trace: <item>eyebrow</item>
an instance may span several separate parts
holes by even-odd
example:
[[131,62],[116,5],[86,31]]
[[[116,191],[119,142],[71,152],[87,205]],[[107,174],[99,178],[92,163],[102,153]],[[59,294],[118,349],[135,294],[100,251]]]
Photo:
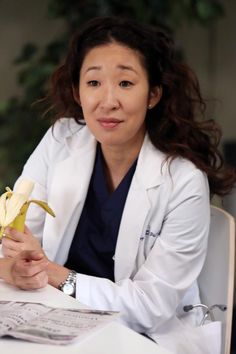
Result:
[[137,71],[131,66],[127,65],[121,65],[123,64],[119,65],[118,64],[118,68],[122,70],[126,70],[135,72],[137,75]]
[[[118,69],[123,70],[131,71],[137,74],[137,72],[132,66],[120,64],[120,65],[117,66]],[[103,68],[100,66],[90,66],[92,67],[88,67],[86,71],[86,73],[93,70],[100,70]]]
[[92,70],[101,70],[101,66],[91,66],[90,68],[89,66],[85,72],[86,73]]

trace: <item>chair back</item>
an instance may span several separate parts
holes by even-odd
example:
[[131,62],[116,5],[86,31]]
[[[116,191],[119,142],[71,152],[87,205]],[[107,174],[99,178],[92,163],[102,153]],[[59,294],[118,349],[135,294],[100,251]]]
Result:
[[219,208],[212,206],[211,209],[211,220],[207,254],[204,266],[199,277],[198,281],[200,292],[201,302],[208,306],[215,304],[224,304],[228,307],[224,313],[216,308],[214,311],[214,318],[222,322],[222,354],[230,354],[231,335],[232,327],[233,303],[234,281],[234,266],[235,244],[235,225],[234,218],[227,212]]

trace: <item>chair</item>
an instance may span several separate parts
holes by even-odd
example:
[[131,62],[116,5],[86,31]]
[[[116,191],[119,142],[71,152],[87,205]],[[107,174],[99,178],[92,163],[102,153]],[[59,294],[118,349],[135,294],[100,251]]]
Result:
[[218,320],[222,322],[222,354],[230,354],[231,336],[232,325],[233,303],[234,279],[235,230],[235,225],[234,218],[227,212],[219,208],[212,206],[211,209],[211,222],[206,260],[198,280],[199,287],[200,291],[201,301],[204,305],[211,306],[214,304],[223,304],[227,306],[227,310],[223,312],[215,308],[214,313],[215,320]]

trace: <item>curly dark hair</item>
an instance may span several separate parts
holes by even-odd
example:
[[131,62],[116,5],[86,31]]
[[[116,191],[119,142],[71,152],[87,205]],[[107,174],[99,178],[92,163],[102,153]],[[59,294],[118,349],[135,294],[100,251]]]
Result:
[[218,148],[221,137],[221,130],[214,120],[205,119],[206,104],[202,97],[196,75],[185,63],[179,60],[173,41],[169,35],[157,28],[141,25],[132,20],[114,17],[100,17],[88,21],[73,37],[65,61],[54,73],[52,77],[52,88],[49,96],[52,102],[52,107],[56,113],[54,121],[62,117],[73,117],[78,124],[84,124],[82,110],[73,97],[73,88],[78,88],[80,77],[80,70],[84,59],[89,50],[98,46],[114,42],[124,45],[139,52],[147,73],[150,87],[161,86],[163,94],[160,101],[152,110],[147,110],[146,117],[146,125],[149,136],[154,146],[167,155],[167,159],[171,160],[178,156],[190,160],[201,170],[207,174],[210,188],[211,194],[217,194],[222,196],[230,192],[236,180],[236,174],[234,169],[224,165],[223,158]]

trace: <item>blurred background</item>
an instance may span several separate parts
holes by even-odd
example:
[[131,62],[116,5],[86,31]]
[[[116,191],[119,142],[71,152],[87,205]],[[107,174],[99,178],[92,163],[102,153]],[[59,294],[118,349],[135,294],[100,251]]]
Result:
[[[160,24],[168,29],[172,34],[179,48],[180,53],[187,61],[197,74],[204,97],[209,100],[207,113],[209,118],[214,118],[221,125],[223,134],[221,148],[227,162],[236,167],[236,110],[235,106],[236,96],[235,84],[236,80],[236,23],[235,19],[236,11],[236,0],[127,0],[123,2],[119,0],[46,0],[35,1],[29,0],[0,0],[0,51],[1,55],[0,66],[0,194],[4,191],[6,185],[12,187],[15,180],[20,173],[24,163],[45,132],[51,122],[41,118],[46,106],[34,102],[46,95],[50,75],[63,58],[66,50],[71,33],[84,21],[95,16],[112,15],[122,15],[134,18],[141,22],[156,24]],[[222,201],[217,199],[214,203],[219,204],[236,216],[236,191]]]

